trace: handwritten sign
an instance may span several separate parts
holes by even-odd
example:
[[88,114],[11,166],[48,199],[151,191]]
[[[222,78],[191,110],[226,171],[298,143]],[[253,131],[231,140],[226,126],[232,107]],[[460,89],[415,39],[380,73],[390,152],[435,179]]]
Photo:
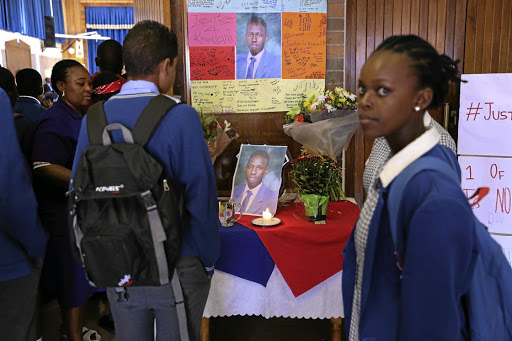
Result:
[[323,13],[282,13],[282,54],[283,58],[282,69],[282,78],[287,79],[320,79],[325,78],[326,62],[326,43],[327,21],[327,15]]
[[297,104],[303,94],[309,96],[314,93],[320,93],[324,88],[325,80],[306,80],[256,79],[246,80],[245,79],[229,81],[223,80],[201,81],[195,81],[191,82],[192,104],[196,109],[208,112],[224,113],[233,112],[240,113],[257,112],[286,111]]
[[235,46],[237,40],[236,17],[236,13],[188,13],[188,24],[189,46]]
[[190,57],[190,76],[191,80],[219,80],[223,79],[227,80],[231,79],[235,79],[235,68],[234,47],[190,47],[189,51]]
[[467,74],[460,77],[469,82],[461,84],[460,106],[459,113],[458,154],[467,155],[506,156],[512,156],[512,149],[509,141],[512,131],[512,97],[510,93],[510,86],[512,82],[512,74]]
[[484,225],[488,226],[490,232],[512,234],[512,159],[508,158],[491,157],[473,157],[459,156],[459,162],[461,169],[461,182],[462,188],[468,198],[480,187],[489,187],[491,192],[479,203],[473,209],[475,214]]
[[287,0],[282,2],[282,12],[308,12],[323,13],[327,13],[327,2],[324,0]]
[[[207,111],[218,112],[258,112],[287,111],[298,103],[302,95],[322,92],[325,86],[326,64],[327,0],[187,0],[189,57],[187,62],[190,69],[191,99],[193,105]],[[237,66],[245,73],[242,61],[237,64],[236,54],[247,53],[247,42],[245,31],[248,20],[255,14],[267,21],[267,32],[271,38],[265,42],[265,50],[274,56],[273,65],[281,65],[281,72],[272,73],[272,78],[257,80],[235,79]]]
[[[220,12],[224,13],[233,12],[239,13],[244,12],[260,13],[281,11],[283,6],[282,4],[283,0],[249,0],[245,1],[239,0],[188,0],[188,12]],[[311,0],[297,0],[300,1],[304,1],[308,2]],[[325,2],[327,0],[321,0]]]

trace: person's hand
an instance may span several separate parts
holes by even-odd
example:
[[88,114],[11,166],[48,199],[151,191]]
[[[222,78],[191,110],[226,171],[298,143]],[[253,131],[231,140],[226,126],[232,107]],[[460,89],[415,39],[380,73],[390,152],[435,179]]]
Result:
[[46,108],[50,108],[53,104],[53,103],[54,102],[49,99],[45,99],[41,101],[41,105]]

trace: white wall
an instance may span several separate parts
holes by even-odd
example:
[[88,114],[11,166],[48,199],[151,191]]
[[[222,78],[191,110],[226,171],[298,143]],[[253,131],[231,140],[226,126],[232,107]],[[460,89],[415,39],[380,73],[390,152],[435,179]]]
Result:
[[[43,78],[51,76],[51,68],[54,64],[53,60],[62,60],[61,45],[57,43],[55,48],[47,48],[42,52],[42,40],[40,39],[3,30],[0,30],[0,64],[6,68],[5,42],[15,39],[19,39],[30,46],[31,50],[32,68],[40,72]],[[43,62],[46,59],[53,61],[48,63]]]

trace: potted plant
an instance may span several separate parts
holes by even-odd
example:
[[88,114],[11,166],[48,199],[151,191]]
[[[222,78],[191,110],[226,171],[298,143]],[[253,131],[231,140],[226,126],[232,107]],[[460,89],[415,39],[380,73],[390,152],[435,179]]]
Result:
[[341,170],[337,164],[335,159],[326,155],[313,154],[302,147],[301,154],[292,163],[291,175],[294,182],[298,188],[299,196],[304,203],[305,213],[309,221],[318,221],[326,219],[327,205],[329,200],[335,201],[344,199],[345,197],[342,189],[341,180]]

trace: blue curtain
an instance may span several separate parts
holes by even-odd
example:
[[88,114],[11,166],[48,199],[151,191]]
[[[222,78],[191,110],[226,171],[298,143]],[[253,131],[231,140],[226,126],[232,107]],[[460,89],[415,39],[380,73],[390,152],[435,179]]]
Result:
[[[22,34],[42,39],[45,39],[44,15],[50,16],[50,9],[49,0],[0,0],[0,28],[13,32],[18,32]],[[53,3],[55,26],[56,33],[64,33],[64,25],[62,5],[62,0],[51,0]]]
[[[86,6],[85,8],[87,32],[95,31],[102,36],[109,37],[121,43],[122,44],[125,37],[129,30],[127,25],[132,26],[134,23],[133,7],[90,7]],[[88,40],[88,46],[89,72],[92,74],[98,71],[97,67],[94,60],[96,56],[97,47],[103,41]],[[99,28],[92,25],[110,25],[105,28]]]
[[0,29],[6,30],[6,22],[5,9],[5,5],[3,1],[1,2],[0,3]]

